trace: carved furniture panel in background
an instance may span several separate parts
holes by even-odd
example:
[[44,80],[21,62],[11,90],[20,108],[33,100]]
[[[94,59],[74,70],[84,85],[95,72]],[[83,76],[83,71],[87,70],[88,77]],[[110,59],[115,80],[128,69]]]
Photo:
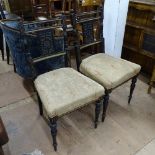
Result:
[[141,65],[142,66],[142,70],[147,73],[152,74],[152,71],[155,64],[155,23],[153,19],[155,15],[155,2],[150,0],[145,0],[147,1],[141,0],[131,0],[130,2],[126,27],[123,49],[122,57],[128,60],[132,61]]

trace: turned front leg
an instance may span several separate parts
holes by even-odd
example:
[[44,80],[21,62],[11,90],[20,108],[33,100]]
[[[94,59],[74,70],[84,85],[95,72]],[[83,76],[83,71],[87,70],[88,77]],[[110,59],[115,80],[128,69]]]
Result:
[[43,107],[42,102],[40,98],[38,92],[37,94],[38,102],[40,115],[42,116],[43,114]]
[[57,151],[57,142],[56,138],[57,134],[57,117],[53,118],[50,118],[50,123],[51,133],[53,141],[53,146],[55,151]]
[[106,113],[109,101],[110,95],[109,97],[110,91],[106,90],[105,93],[103,103],[103,109],[102,118],[102,122],[104,122],[106,115]]
[[137,80],[137,76],[139,75],[136,75],[136,76],[132,78],[132,82],[130,88],[130,93],[128,103],[130,104],[133,94],[136,84]]
[[95,128],[97,128],[98,122],[99,117],[101,109],[101,101],[99,101],[96,103],[95,112]]

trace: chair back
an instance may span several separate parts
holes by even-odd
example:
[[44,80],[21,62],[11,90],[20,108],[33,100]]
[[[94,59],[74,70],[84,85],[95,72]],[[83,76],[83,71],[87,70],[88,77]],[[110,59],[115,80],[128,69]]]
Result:
[[[10,23],[13,21],[4,20],[1,24],[2,29],[10,50],[16,67],[17,73],[21,76],[28,79],[29,78],[33,79],[34,78],[39,75],[54,69],[60,68],[65,66],[66,47],[65,38],[66,40],[66,35],[64,23],[64,16],[56,19],[39,22],[25,23],[21,22],[23,21],[18,21],[16,25],[16,28],[10,27]],[[64,31],[60,35],[56,35],[56,31],[59,29],[63,29]]]
[[78,13],[73,12],[72,15],[72,22],[73,28],[75,31],[77,40],[76,45],[76,52],[77,64],[77,68],[79,68],[81,61],[81,50],[82,50],[89,47],[99,44],[101,45],[101,51],[104,52],[104,46],[103,29],[103,7],[99,7],[101,8],[95,11],[86,12]]

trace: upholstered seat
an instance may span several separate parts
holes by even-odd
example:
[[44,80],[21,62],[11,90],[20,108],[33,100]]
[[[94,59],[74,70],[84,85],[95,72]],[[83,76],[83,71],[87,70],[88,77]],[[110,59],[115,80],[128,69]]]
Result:
[[112,89],[118,86],[124,82],[135,76],[139,73],[141,68],[140,65],[135,64],[131,62],[121,59],[115,58],[103,53],[99,53],[99,54],[94,55],[87,58],[83,60],[80,66],[80,71],[85,75],[96,81],[106,88],[107,90]]
[[99,84],[81,74],[73,69],[69,68],[62,68],[44,74],[37,77],[35,81],[35,86],[42,102],[47,113],[50,118],[57,116],[59,116],[58,117],[81,107],[93,101],[97,100],[104,95],[104,88]]

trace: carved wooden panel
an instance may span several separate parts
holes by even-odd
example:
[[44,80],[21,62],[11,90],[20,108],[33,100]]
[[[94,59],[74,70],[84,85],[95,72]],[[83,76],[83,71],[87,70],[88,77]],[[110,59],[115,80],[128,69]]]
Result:
[[153,54],[155,54],[155,35],[147,34],[145,32],[143,40],[144,39],[143,41],[142,48],[142,49],[149,52]]

